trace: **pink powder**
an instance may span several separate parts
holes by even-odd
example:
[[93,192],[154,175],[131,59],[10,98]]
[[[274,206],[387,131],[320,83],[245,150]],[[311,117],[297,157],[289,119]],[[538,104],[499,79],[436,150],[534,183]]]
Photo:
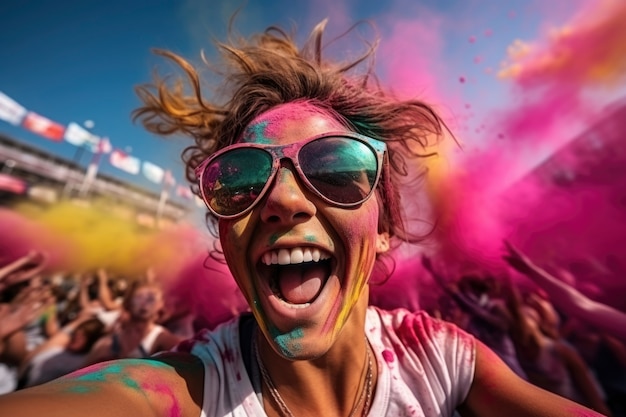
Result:
[[387,363],[391,363],[395,361],[395,355],[389,350],[384,350],[382,353],[382,355],[384,359]]

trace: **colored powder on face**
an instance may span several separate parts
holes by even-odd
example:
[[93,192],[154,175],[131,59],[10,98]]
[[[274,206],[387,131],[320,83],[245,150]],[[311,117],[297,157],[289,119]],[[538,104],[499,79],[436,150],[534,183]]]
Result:
[[260,122],[254,122],[249,125],[246,129],[243,135],[241,142],[248,143],[270,144],[271,140],[266,136],[265,132],[268,125],[268,121],[262,121]]
[[306,242],[313,243],[317,242],[317,237],[313,235],[308,235],[308,234],[304,236],[304,239]]
[[272,245],[276,242],[281,235],[276,233],[273,233],[269,238],[269,244]]
[[301,346],[296,340],[304,337],[304,334],[302,328],[297,328],[286,334],[281,334],[276,330],[273,332],[272,337],[276,345],[280,348],[283,355],[287,357],[295,357],[297,353],[301,350]]

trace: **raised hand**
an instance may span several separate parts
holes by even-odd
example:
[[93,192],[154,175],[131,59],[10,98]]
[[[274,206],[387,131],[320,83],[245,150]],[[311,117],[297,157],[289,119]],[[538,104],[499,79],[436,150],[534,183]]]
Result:
[[532,273],[536,268],[534,264],[531,259],[524,254],[512,244],[505,239],[504,243],[507,253],[502,257],[508,264],[519,272],[525,275]]

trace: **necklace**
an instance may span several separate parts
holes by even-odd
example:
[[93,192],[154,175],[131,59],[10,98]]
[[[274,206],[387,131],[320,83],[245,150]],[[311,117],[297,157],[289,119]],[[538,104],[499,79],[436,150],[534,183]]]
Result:
[[[373,369],[369,343],[366,338],[366,354],[367,370],[363,388],[349,416],[354,417],[357,411],[364,402],[363,410],[361,415],[366,416],[369,410],[371,403],[373,380]],[[294,417],[293,413],[289,409],[272,380],[260,356],[258,346],[257,339],[254,338],[253,347],[258,365],[264,382],[268,389],[275,403],[279,406],[281,413],[284,417]]]

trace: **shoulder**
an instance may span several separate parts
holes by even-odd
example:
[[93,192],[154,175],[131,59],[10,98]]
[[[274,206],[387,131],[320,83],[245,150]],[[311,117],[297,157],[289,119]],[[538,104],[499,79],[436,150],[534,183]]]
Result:
[[236,317],[220,325],[213,330],[207,329],[200,330],[191,338],[181,341],[174,349],[175,351],[191,353],[195,355],[199,352],[214,346],[217,347],[227,345],[231,345],[234,343],[239,330],[239,317]]
[[425,343],[446,344],[452,340],[457,340],[466,344],[468,348],[474,349],[474,338],[454,324],[446,321],[434,318],[424,311],[412,312],[405,309],[399,309],[388,311],[379,309],[375,307],[370,307],[368,314],[368,324],[372,328],[379,327],[389,334],[395,334],[405,345],[410,346],[420,345]]

